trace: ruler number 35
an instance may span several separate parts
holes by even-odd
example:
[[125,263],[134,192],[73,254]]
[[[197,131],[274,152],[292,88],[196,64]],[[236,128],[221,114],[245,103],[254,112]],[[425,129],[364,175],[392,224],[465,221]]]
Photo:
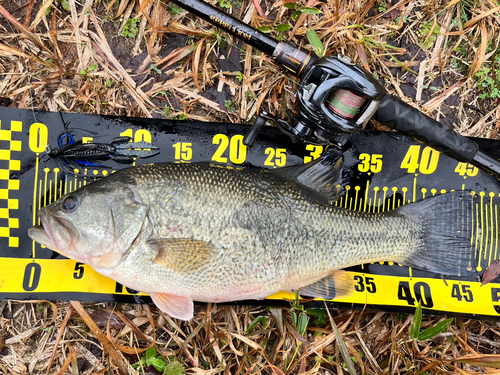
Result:
[[374,281],[374,278],[365,276],[366,277],[364,277],[357,275],[353,277],[355,278],[353,279],[357,282],[356,283],[354,287],[357,292],[364,292],[365,290],[369,293],[376,293],[376,285]]
[[359,155],[359,160],[362,162],[358,166],[359,171],[364,173],[369,172],[376,173],[381,172],[382,168],[382,159],[383,155],[379,154],[371,154],[363,153]]

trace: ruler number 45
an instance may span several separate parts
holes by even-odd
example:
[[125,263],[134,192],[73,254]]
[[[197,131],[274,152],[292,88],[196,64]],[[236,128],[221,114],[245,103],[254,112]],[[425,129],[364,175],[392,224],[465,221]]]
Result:
[[455,298],[459,301],[465,300],[467,302],[473,302],[474,298],[473,299],[473,294],[471,290],[469,285],[455,284],[452,285],[451,298]]

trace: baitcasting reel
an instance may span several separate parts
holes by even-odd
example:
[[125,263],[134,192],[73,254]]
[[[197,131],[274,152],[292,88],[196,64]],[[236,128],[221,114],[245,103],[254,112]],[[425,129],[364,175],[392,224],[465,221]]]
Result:
[[290,123],[265,113],[260,114],[249,132],[244,139],[244,144],[250,147],[254,145],[259,132],[267,120],[274,122],[284,132],[298,142],[325,145],[331,144],[331,139],[339,133],[358,133],[377,110],[382,97],[386,92],[383,86],[370,74],[363,69],[354,64],[352,60],[346,56],[337,56],[325,56],[312,64],[301,80],[299,88],[295,94],[298,115],[293,117]]

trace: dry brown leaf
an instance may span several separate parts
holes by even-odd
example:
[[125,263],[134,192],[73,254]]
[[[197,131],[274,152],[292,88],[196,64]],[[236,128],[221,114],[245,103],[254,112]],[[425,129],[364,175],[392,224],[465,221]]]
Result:
[[270,21],[269,20],[265,14],[265,13],[260,5],[259,0],[253,0],[253,3],[258,12],[261,17],[268,21]]
[[1,353],[4,347],[6,339],[6,329],[4,328],[0,328],[0,353]]
[[208,31],[200,31],[199,29],[190,27],[173,20],[171,20],[168,27],[164,26],[154,26],[155,31],[159,32],[163,32],[181,34],[193,36],[210,37],[215,37],[215,33]]
[[197,42],[192,68],[193,78],[195,85],[200,92],[203,92],[203,89],[198,82],[199,64],[201,56],[201,52],[204,44],[205,38],[203,38]]
[[463,79],[459,80],[439,95],[426,103],[422,108],[426,111],[431,112],[438,108],[442,103],[445,100],[453,94],[465,83],[467,79],[465,78],[461,78]]
[[[55,374],[57,375],[61,375],[65,374],[71,363],[75,358],[76,360],[76,356],[75,352],[69,343],[67,345],[70,351],[70,355],[68,355],[64,363],[61,367],[61,369]],[[47,375],[50,373],[48,370]]]
[[[110,11],[113,6],[118,0],[111,0],[107,6],[106,12],[109,14]],[[115,16],[114,18],[116,18]]]
[[218,103],[216,103],[193,92],[189,90],[180,88],[178,87],[173,87],[173,89],[183,94],[187,97],[190,97],[220,112],[223,112],[227,114],[227,112],[221,109]]
[[139,15],[141,12],[142,14],[144,10],[150,2],[152,0],[143,0],[140,2],[140,6]]
[[276,2],[272,5],[272,9],[273,8],[279,7],[285,4],[291,3],[295,3],[298,1],[296,0],[281,0]]
[[39,22],[45,15],[46,10],[52,5],[53,1],[54,0],[48,0],[47,2],[43,3],[43,4],[40,8],[33,22],[30,27],[30,29],[35,30],[35,29]]
[[356,47],[358,54],[360,60],[364,68],[368,71],[370,71],[370,67],[368,61],[365,49],[362,43],[356,43]]
[[[119,9],[118,9],[117,13],[113,19],[115,19],[121,16],[126,9],[129,4],[129,0],[122,0],[124,1],[120,1]],[[132,5],[135,5],[134,1],[132,1]]]
[[47,367],[47,371],[46,375],[49,375],[51,370],[52,365],[56,355],[60,340],[62,336],[68,322],[73,312],[74,311],[72,307],[70,307],[67,312],[64,319],[55,342],[54,343],[53,351],[49,361],[49,363]]
[[497,260],[488,267],[485,271],[482,276],[482,285],[485,285],[491,282],[495,279],[500,275],[500,260]]
[[97,326],[101,328],[107,327],[109,323],[110,328],[114,329],[118,329],[122,328],[127,324],[124,322],[119,320],[119,318],[116,314],[104,309],[96,309],[90,316]]
[[164,69],[173,64],[181,60],[192,52],[191,47],[190,45],[184,47],[175,49],[168,55],[162,59],[157,62],[156,64],[159,68]]
[[483,21],[480,28],[481,32],[481,43],[479,48],[475,55],[470,68],[469,77],[474,77],[480,69],[484,62],[486,57],[486,53],[488,44],[488,32]]
[[30,56],[21,51],[20,51],[16,49],[0,43],[0,54],[1,52],[3,56],[9,56],[14,55],[19,56],[25,58],[30,58]]
[[39,38],[27,28],[23,25],[14,17],[2,6],[0,4],[0,13],[22,33],[24,34],[39,46],[45,50],[46,50],[46,48]]
[[[308,14],[302,13],[299,17],[294,26],[294,27],[290,33],[289,38],[289,40],[291,40],[299,28],[301,27],[305,20]],[[305,6],[308,7],[313,7],[316,5],[317,1],[318,0],[308,0]]]
[[464,30],[468,28],[480,20],[493,14],[500,11],[500,6],[498,6],[496,7],[489,10],[490,11],[480,13],[479,15],[466,22],[463,26]]

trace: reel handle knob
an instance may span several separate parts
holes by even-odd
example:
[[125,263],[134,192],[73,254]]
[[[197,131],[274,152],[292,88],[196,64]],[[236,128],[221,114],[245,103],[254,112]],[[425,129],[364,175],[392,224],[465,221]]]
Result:
[[258,115],[254,123],[248,132],[244,137],[243,140],[243,144],[248,147],[250,148],[254,146],[257,138],[261,130],[267,122],[267,118],[265,118],[269,115],[265,112],[261,112],[263,113]]

